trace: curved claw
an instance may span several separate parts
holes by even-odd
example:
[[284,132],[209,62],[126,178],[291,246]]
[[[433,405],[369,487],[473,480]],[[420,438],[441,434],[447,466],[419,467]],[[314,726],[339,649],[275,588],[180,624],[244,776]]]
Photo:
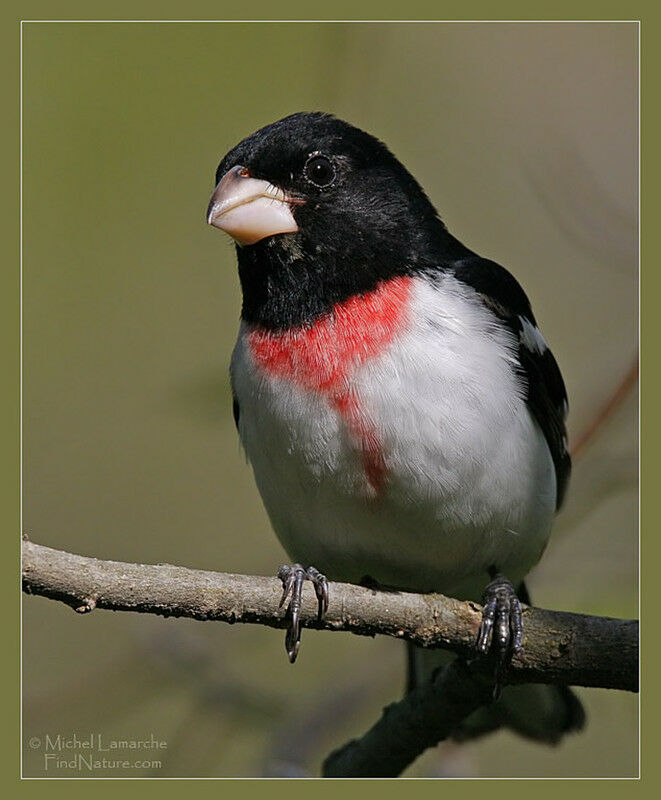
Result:
[[479,653],[486,654],[493,651],[497,659],[495,675],[494,699],[500,695],[502,681],[513,654],[519,653],[523,648],[523,628],[521,604],[511,583],[502,575],[498,574],[486,588],[483,595],[483,609],[481,622],[475,647]]
[[318,616],[320,620],[328,607],[329,597],[328,582],[325,576],[315,568],[311,566],[305,569],[299,564],[292,565],[280,565],[276,576],[283,582],[283,592],[279,604],[280,608],[291,593],[291,600],[288,610],[290,621],[285,638],[285,646],[290,662],[294,663],[299,652],[301,635],[300,614],[302,602],[302,590],[304,582],[308,580],[313,583],[318,603]]
[[482,619],[479,630],[476,647],[479,652],[485,654],[489,651],[490,637],[496,617],[497,600],[494,596],[483,605]]
[[309,566],[307,572],[308,579],[312,581],[318,602],[318,618],[320,619],[328,609],[329,597],[328,582],[326,576],[313,567]]
[[295,565],[292,567],[285,565],[281,565],[278,570],[277,577],[283,582],[283,592],[278,607],[282,607],[289,594],[292,590],[296,576],[295,567],[300,567],[300,565]]

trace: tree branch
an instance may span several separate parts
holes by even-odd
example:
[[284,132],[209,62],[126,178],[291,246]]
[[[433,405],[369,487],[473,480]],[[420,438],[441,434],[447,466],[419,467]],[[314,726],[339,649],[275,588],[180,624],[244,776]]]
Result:
[[352,740],[329,755],[322,767],[322,777],[398,777],[422,752],[447,738],[474,711],[491,701],[494,680],[481,675],[462,659],[456,659],[427,682],[417,687],[402,700],[387,707],[378,722],[358,740]]
[[[23,591],[61,601],[83,614],[96,608],[238,623],[254,623],[282,629],[288,625],[284,610],[278,608],[282,584],[275,578],[225,574],[166,565],[145,565],[101,560],[80,556],[23,541]],[[614,619],[524,607],[524,651],[515,657],[506,678],[507,683],[554,683],[636,691],[638,686],[638,622],[631,620]],[[432,594],[378,591],[348,584],[330,583],[330,607],[321,622],[317,618],[317,607],[313,592],[306,592],[300,616],[304,627],[349,632],[370,636],[383,634],[406,640],[421,646],[444,648],[465,656],[472,655],[480,619],[480,605]]]

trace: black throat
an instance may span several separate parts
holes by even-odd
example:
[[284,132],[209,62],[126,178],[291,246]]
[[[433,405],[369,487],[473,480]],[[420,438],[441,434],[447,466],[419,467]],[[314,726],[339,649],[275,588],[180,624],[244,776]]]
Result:
[[308,325],[340,303],[353,296],[366,293],[374,289],[382,282],[400,276],[444,269],[468,251],[443,228],[439,228],[431,241],[421,242],[419,235],[413,238],[400,236],[386,248],[381,241],[378,248],[373,248],[368,241],[361,242],[361,248],[344,248],[317,235],[312,242],[302,233],[274,236],[247,247],[237,247],[239,273],[243,294],[242,319],[250,325],[271,330],[280,330]]

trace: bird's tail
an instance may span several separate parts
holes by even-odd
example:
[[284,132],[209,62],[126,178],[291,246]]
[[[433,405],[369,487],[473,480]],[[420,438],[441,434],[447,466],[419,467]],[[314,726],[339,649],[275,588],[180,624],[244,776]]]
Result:
[[[470,740],[501,728],[508,728],[527,738],[555,745],[568,733],[581,730],[585,723],[585,712],[579,699],[570,687],[538,684],[504,686],[499,698],[473,712],[454,732],[452,738],[457,741]],[[439,650],[426,650],[408,644],[408,690],[429,679],[436,670],[446,665],[455,658],[454,654]]]

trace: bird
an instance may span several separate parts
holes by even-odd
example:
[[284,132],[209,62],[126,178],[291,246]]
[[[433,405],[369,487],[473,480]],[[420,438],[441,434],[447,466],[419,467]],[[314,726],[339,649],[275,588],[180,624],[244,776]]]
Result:
[[[299,652],[301,590],[306,581],[313,583],[322,615],[329,602],[328,579],[401,591],[435,592],[484,604],[476,652],[495,652],[501,666],[524,646],[521,602],[530,603],[523,579],[541,558],[572,472],[566,432],[567,394],[559,367],[538,327],[527,295],[508,270],[470,250],[451,234],[418,181],[379,139],[330,113],[297,112],[260,128],[233,147],[219,162],[206,221],[234,239],[242,297],[239,331],[230,366],[234,421],[272,527],[292,562],[277,570],[284,587],[281,605],[291,596],[285,645],[292,663]],[[533,740],[554,743],[583,726],[585,715],[580,701],[569,687],[540,685],[498,686],[494,701],[465,720],[453,736],[460,741],[506,726]],[[453,654],[409,646],[409,690],[426,679]]]

